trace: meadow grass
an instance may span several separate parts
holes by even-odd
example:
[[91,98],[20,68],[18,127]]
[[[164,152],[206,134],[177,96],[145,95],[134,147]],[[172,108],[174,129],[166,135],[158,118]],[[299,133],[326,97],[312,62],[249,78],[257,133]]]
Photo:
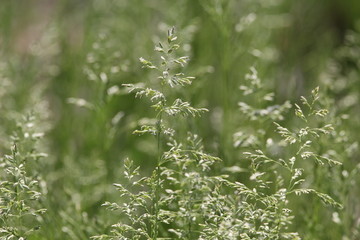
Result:
[[[0,156],[0,239],[202,239],[253,239],[332,239],[351,240],[359,238],[358,188],[359,178],[358,120],[359,114],[359,58],[360,29],[356,22],[338,39],[336,30],[309,20],[306,27],[293,31],[303,20],[302,13],[313,14],[311,20],[326,15],[327,4],[307,3],[300,6],[282,1],[187,0],[183,1],[105,1],[93,0],[88,2],[78,1],[61,1],[50,4],[19,2],[5,2],[0,12]],[[317,28],[317,36],[308,32]]]

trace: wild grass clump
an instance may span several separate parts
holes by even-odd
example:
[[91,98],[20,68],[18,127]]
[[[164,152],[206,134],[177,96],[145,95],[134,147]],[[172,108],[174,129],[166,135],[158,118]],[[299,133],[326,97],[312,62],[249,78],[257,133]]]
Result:
[[[144,68],[155,70],[160,74],[157,78],[159,82],[154,84],[161,87],[158,89],[141,84],[124,84],[130,92],[134,92],[136,97],[147,97],[152,103],[152,107],[156,113],[155,123],[152,125],[143,125],[139,129],[134,131],[135,134],[147,134],[154,135],[156,139],[158,155],[155,168],[151,176],[142,178],[132,183],[132,188],[140,187],[144,189],[135,194],[129,189],[125,188],[122,184],[115,184],[122,196],[126,195],[131,204],[129,206],[126,202],[123,207],[113,203],[103,204],[113,210],[116,209],[120,210],[128,216],[131,224],[127,224],[121,223],[114,225],[113,235],[106,235],[95,237],[101,239],[112,238],[116,236],[129,237],[136,239],[143,237],[150,239],[155,239],[159,237],[159,228],[161,224],[169,224],[174,217],[179,217],[172,211],[164,211],[162,207],[168,205],[173,198],[171,189],[164,191],[165,177],[173,174],[167,166],[169,162],[175,160],[175,153],[164,152],[164,143],[167,137],[172,139],[176,131],[167,125],[171,118],[179,117],[197,116],[208,110],[204,108],[197,108],[193,107],[187,102],[179,98],[172,99],[170,89],[182,87],[191,84],[193,77],[187,77],[178,69],[184,67],[188,60],[186,56],[177,57],[174,53],[181,47],[176,43],[177,39],[174,27],[168,31],[166,42],[158,44],[154,49],[161,54],[160,59],[161,63],[157,65],[146,59],[140,57],[140,61]],[[193,158],[199,158],[204,166],[211,163],[213,158],[199,151],[194,150],[190,151],[186,150],[181,151],[175,141],[172,146],[171,151],[176,151],[180,156],[189,152]],[[139,174],[138,168],[132,169],[133,163],[131,160],[125,160],[125,175],[128,180],[131,180]]]
[[17,123],[16,129],[11,137],[11,146],[10,153],[3,156],[0,160],[0,191],[1,195],[0,200],[0,219],[1,223],[0,232],[0,239],[26,239],[33,234],[33,232],[39,230],[42,225],[45,211],[43,200],[43,193],[46,193],[46,186],[40,174],[40,166],[39,162],[48,155],[38,150],[37,141],[43,137],[44,133],[36,131],[34,126],[35,118],[33,115],[26,115],[22,120]]
[[[332,125],[323,123],[328,113],[319,102],[319,88],[314,88],[310,99],[301,97],[302,107],[295,103],[295,116],[300,120],[294,129],[285,128],[278,123],[274,123],[280,138],[277,143],[266,141],[259,141],[246,147],[255,149],[251,152],[244,152],[243,156],[250,159],[249,172],[249,184],[230,180],[229,175],[216,175],[212,173],[213,165],[222,160],[205,153],[201,140],[196,134],[189,133],[185,141],[177,140],[177,130],[170,127],[173,120],[191,116],[194,117],[208,111],[204,108],[194,108],[187,102],[179,98],[170,101],[174,96],[173,89],[185,89],[184,86],[191,84],[193,77],[186,77],[180,70],[187,62],[188,58],[174,55],[180,46],[176,43],[177,38],[173,27],[168,31],[167,43],[159,43],[154,50],[160,53],[160,64],[155,64],[151,61],[140,57],[143,67],[160,73],[156,81],[150,81],[156,88],[143,83],[135,84],[124,84],[134,96],[147,98],[155,112],[155,120],[152,125],[142,125],[134,134],[148,134],[153,135],[157,144],[158,154],[155,167],[150,176],[141,176],[140,167],[136,167],[129,158],[124,161],[126,183],[114,184],[120,194],[122,203],[107,202],[103,205],[112,211],[119,212],[121,221],[113,225],[110,233],[93,237],[93,239],[157,239],[161,238],[196,239],[240,239],[300,239],[299,233],[291,231],[294,217],[290,205],[301,194],[314,194],[325,204],[339,209],[342,205],[320,190],[309,187],[304,174],[305,169],[301,167],[302,162],[312,160],[319,166],[327,165],[330,167],[342,164],[319,151],[317,141],[334,131]],[[251,121],[265,122],[269,120],[284,120],[283,113],[292,106],[289,102],[260,109],[253,108],[242,101],[239,105],[241,112]],[[260,101],[271,102],[274,94],[261,92],[261,82],[254,67],[250,74],[246,76],[250,86],[241,86],[246,96],[256,93],[255,98],[259,99],[258,106],[264,105]],[[275,145],[281,149],[279,154],[266,149],[270,145]],[[253,147],[263,147],[257,150]]]

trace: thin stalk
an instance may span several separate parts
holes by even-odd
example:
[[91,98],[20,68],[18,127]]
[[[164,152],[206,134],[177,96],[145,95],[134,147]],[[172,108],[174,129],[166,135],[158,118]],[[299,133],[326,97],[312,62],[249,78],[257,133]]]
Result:
[[157,139],[157,156],[158,154],[157,161],[156,169],[155,188],[155,196],[154,205],[155,223],[153,228],[152,239],[157,239],[159,226],[159,202],[160,176],[160,167],[162,154],[161,147],[161,143],[162,131],[161,127],[162,117],[162,112],[161,110],[157,117],[157,121],[156,125],[157,133],[156,137]]
[[[20,189],[19,188],[19,184],[16,184],[14,189],[15,193],[15,199],[19,213],[18,212],[17,220],[18,228],[22,229],[22,211],[21,207],[19,203],[21,201],[20,196],[20,192],[19,194]],[[12,155],[14,164],[16,168],[18,168],[20,164],[18,161],[17,153],[18,151],[17,146],[15,143],[13,147],[13,151]],[[13,176],[13,182],[15,183],[19,183],[19,177],[17,176]]]
[[[191,222],[192,214],[192,197],[193,193],[188,192],[187,194],[189,195],[188,204],[187,202],[188,217],[187,222],[188,220],[188,230],[187,228],[188,233],[187,235],[189,240],[193,239],[192,238],[192,220]],[[190,184],[190,189],[192,188],[192,184]]]

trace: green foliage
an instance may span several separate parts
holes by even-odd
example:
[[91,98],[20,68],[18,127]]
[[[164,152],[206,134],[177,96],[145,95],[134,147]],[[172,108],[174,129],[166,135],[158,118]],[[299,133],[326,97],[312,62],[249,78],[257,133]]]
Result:
[[23,121],[18,123],[17,129],[11,137],[12,141],[11,153],[6,155],[0,159],[0,165],[1,169],[0,176],[0,191],[1,195],[0,200],[0,219],[1,223],[0,232],[0,239],[26,239],[35,231],[39,230],[41,225],[43,216],[46,210],[43,208],[42,199],[42,192],[44,192],[44,184],[39,175],[38,162],[48,155],[38,151],[36,142],[44,135],[40,132],[36,132],[34,128],[34,116],[29,115],[24,117]]
[[[168,151],[163,152],[162,142],[166,127],[163,123],[163,112],[172,117],[177,115],[186,116],[194,116],[207,109],[197,109],[177,98],[171,106],[167,105],[168,92],[163,92],[166,85],[173,89],[175,81],[165,81],[164,74],[160,76],[162,91],[131,84],[125,84],[136,97],[147,97],[151,101],[156,112],[157,120],[154,126],[145,125],[133,133],[149,133],[157,137],[158,147],[158,163],[150,177],[139,177],[139,167],[134,167],[132,161],[128,159],[124,161],[126,184],[114,184],[123,199],[123,204],[105,202],[104,206],[113,211],[120,211],[128,220],[112,225],[111,234],[96,236],[92,239],[153,239],[173,237],[184,239],[237,239],[239,235],[244,239],[300,239],[298,232],[289,232],[293,217],[289,208],[289,195],[316,194],[325,204],[340,208],[340,204],[326,194],[310,188],[300,187],[305,181],[303,175],[304,169],[298,167],[297,161],[313,158],[317,164],[341,165],[341,163],[326,156],[318,154],[313,142],[323,135],[329,134],[334,130],[330,124],[319,127],[311,127],[310,123],[317,125],[322,122],[313,122],[311,118],[325,118],[328,112],[326,109],[318,107],[319,95],[319,87],[312,91],[311,102],[301,96],[302,103],[308,110],[304,112],[299,105],[295,104],[295,116],[303,120],[306,126],[294,131],[275,123],[278,132],[283,139],[283,146],[296,154],[286,159],[268,157],[262,150],[244,153],[251,161],[251,175],[249,179],[253,182],[253,190],[243,183],[229,181],[227,176],[210,176],[211,165],[221,160],[205,153],[198,136],[190,134],[185,143],[179,143],[171,133]],[[241,104],[240,110],[252,121],[263,118],[284,120],[281,114],[291,105],[287,102],[281,107],[277,107],[276,112],[270,111],[257,117],[254,110]],[[251,88],[242,87],[246,95],[254,93],[261,83],[256,74],[256,70],[252,68],[252,75],[247,77],[250,81]],[[169,77],[171,57],[160,56],[167,72],[165,76]],[[163,71],[160,67],[141,58],[141,63],[148,68]],[[173,28],[168,31],[168,49],[172,49],[172,39],[176,39]],[[160,235],[159,230],[161,225],[171,225],[168,230]],[[263,170],[270,167],[278,174],[274,181],[273,173]],[[160,42],[162,53],[168,52]],[[266,94],[263,100],[268,101],[271,94]],[[136,193],[132,190],[140,188]]]
[[[167,191],[163,192],[167,179],[162,177],[171,177],[174,173],[172,169],[165,166],[164,164],[183,158],[186,150],[181,151],[179,146],[174,144],[169,152],[162,152],[163,137],[169,132],[173,134],[174,130],[165,125],[165,114],[170,117],[179,116],[187,117],[189,115],[194,117],[208,110],[204,108],[194,108],[189,103],[184,101],[179,98],[175,99],[173,103],[168,104],[168,99],[172,97],[170,92],[171,88],[184,86],[186,84],[191,84],[192,77],[185,77],[183,73],[178,71],[176,65],[183,67],[187,61],[187,57],[178,57],[173,55],[180,46],[176,43],[177,37],[175,34],[175,29],[171,28],[167,34],[167,43],[159,43],[154,50],[164,55],[160,55],[161,63],[156,65],[140,57],[143,67],[158,71],[161,75],[157,78],[160,82],[161,90],[153,89],[149,87],[137,86],[133,84],[124,84],[124,86],[129,88],[129,92],[135,92],[135,97],[146,97],[154,104],[150,106],[156,111],[156,124],[153,126],[143,125],[140,130],[133,131],[138,134],[149,133],[156,136],[157,141],[158,155],[157,165],[150,177],[144,177],[134,182],[130,181],[139,174],[138,167],[133,169],[133,162],[127,159],[124,163],[125,171],[124,173],[130,185],[128,188],[121,184],[115,184],[121,196],[127,198],[122,207],[115,203],[106,203],[103,205],[112,210],[119,210],[128,217],[130,223],[119,223],[112,226],[113,230],[111,235],[104,235],[93,237],[95,239],[114,239],[117,237],[124,239],[139,239],[143,238],[148,239],[157,239],[159,236],[159,226],[163,223],[168,224],[175,218],[179,218],[175,211],[165,210],[161,208],[167,205],[177,197],[173,193],[173,190],[167,189]],[[193,151],[190,159],[197,159],[203,168],[208,168],[215,158],[209,156],[201,152]],[[138,192],[133,194],[132,190],[137,187],[143,188]]]
[[8,1],[0,10],[0,188],[0,239],[42,240],[47,239],[144,239],[227,240],[336,239],[347,240],[360,239],[359,187],[360,177],[359,153],[360,29],[354,0],[343,3],[331,1],[237,0],[192,0],[174,1],[152,0],[88,1],[55,1],[50,4]]

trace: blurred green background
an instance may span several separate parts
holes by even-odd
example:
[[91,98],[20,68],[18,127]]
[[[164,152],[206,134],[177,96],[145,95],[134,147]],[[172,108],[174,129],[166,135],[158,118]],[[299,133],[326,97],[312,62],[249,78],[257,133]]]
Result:
[[[8,147],[6,139],[13,129],[13,116],[34,109],[44,118],[40,126],[47,131],[43,148],[50,154],[42,167],[48,191],[45,204],[48,210],[43,229],[35,239],[87,239],[91,236],[102,232],[116,218],[99,206],[105,201],[116,201],[117,195],[111,184],[122,180],[122,160],[126,157],[132,157],[146,175],[155,165],[156,143],[146,136],[139,137],[130,134],[136,127],[154,117],[148,103],[137,100],[123,90],[120,84],[147,81],[149,72],[141,68],[138,57],[152,58],[154,46],[170,26],[176,26],[183,52],[192,58],[186,70],[188,75],[197,77],[193,85],[185,94],[193,105],[209,108],[210,112],[201,118],[189,123],[176,123],[185,131],[194,131],[203,138],[208,151],[222,158],[225,166],[242,165],[240,151],[233,145],[233,134],[245,123],[239,114],[237,102],[243,99],[239,88],[251,66],[255,66],[266,88],[275,92],[275,103],[280,104],[286,100],[297,101],[301,95],[306,95],[319,84],[334,102],[329,104],[339,112],[351,116],[343,128],[350,131],[349,141],[357,141],[359,112],[360,76],[360,39],[358,35],[360,28],[360,0],[309,0],[297,1],[275,0],[179,0],[175,1],[157,0],[36,0],[0,0],[0,7],[0,110],[0,153],[5,152]],[[306,239],[339,239],[343,236],[354,236],[354,222],[360,215],[355,196],[360,192],[356,187],[346,200],[352,208],[348,210],[352,220],[340,227],[331,222],[328,234],[321,229],[312,229]],[[344,171],[351,170],[359,161],[357,155],[343,164]],[[305,229],[306,223],[299,222],[298,229]],[[111,86],[114,94],[107,94]],[[244,176],[234,177],[246,181]]]

